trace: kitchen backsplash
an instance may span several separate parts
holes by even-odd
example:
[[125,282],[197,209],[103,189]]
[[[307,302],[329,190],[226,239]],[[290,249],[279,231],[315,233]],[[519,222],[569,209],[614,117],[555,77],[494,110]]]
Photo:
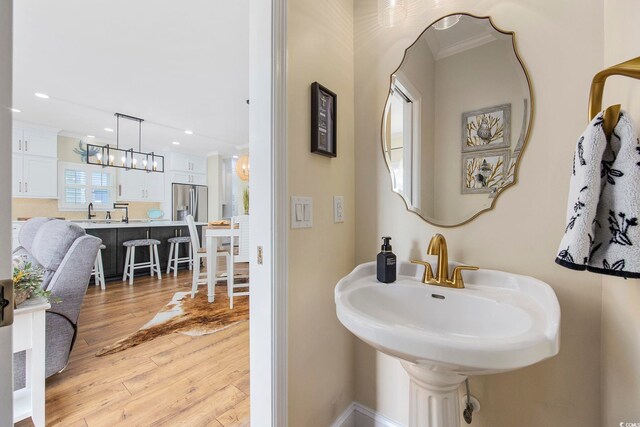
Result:
[[[83,219],[87,218],[87,211],[60,211],[58,208],[58,201],[54,199],[44,199],[12,198],[12,219],[37,217],[41,216],[52,217],[59,217],[67,219]],[[160,208],[160,203],[146,202],[129,202],[129,217],[132,219],[142,219],[147,218],[147,210],[154,208]],[[122,215],[122,211],[116,211],[112,210],[112,218],[116,220],[120,219]],[[105,211],[95,211],[97,220],[105,218]],[[170,212],[165,214],[165,219],[170,219]]]

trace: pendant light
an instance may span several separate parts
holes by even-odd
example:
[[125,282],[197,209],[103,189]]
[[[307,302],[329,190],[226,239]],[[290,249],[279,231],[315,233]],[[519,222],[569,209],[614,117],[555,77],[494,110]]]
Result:
[[[87,164],[98,165],[105,167],[109,167],[120,168],[130,170],[141,170],[149,173],[154,172],[164,173],[164,156],[158,155],[153,152],[143,152],[141,146],[141,140],[142,134],[141,130],[144,119],[119,113],[115,113],[116,119],[116,146],[115,148],[108,145],[102,146],[91,144],[86,144],[87,156]],[[122,149],[119,147],[120,139],[120,119],[137,122],[138,128],[138,152],[132,148],[128,149]]]
[[237,160],[236,165],[236,173],[239,178],[243,181],[248,181],[249,179],[249,158],[247,155],[243,155]]
[[380,25],[386,28],[393,27],[406,18],[407,14],[407,4],[408,0],[378,0],[378,21]]

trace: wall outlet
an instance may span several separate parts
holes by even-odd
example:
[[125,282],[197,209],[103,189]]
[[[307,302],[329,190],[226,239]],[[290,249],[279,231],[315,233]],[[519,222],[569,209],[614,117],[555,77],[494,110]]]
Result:
[[311,228],[313,224],[312,201],[312,197],[305,197],[291,196],[291,228]]
[[334,196],[333,198],[334,216],[334,223],[343,223],[344,221],[344,196]]

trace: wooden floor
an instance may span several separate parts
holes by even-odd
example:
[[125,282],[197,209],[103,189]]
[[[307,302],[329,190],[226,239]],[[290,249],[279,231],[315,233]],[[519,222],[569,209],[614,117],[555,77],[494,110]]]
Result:
[[[190,337],[180,334],[172,334],[110,356],[94,357],[97,350],[137,330],[157,313],[171,298],[175,292],[189,290],[190,272],[184,270],[177,278],[164,276],[162,282],[148,277],[136,278],[132,287],[119,281],[107,283],[106,291],[90,286],[79,318],[79,333],[67,370],[46,380],[46,410],[47,426],[93,427],[102,426],[249,426],[249,327],[247,321],[213,334],[199,337]],[[19,423],[18,426],[27,426],[31,423]],[[199,291],[206,292],[206,285]]]

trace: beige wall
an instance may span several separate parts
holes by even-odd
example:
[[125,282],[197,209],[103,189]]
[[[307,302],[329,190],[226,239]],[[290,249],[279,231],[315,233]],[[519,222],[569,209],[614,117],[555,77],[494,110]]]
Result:
[[[58,199],[12,198],[12,220],[42,216],[57,217],[68,219],[83,219],[87,217],[87,213],[85,210],[79,211],[60,211],[58,208]],[[77,163],[81,162],[80,155],[74,152],[74,149],[78,148],[79,139],[63,136],[58,136],[58,160],[66,162]],[[154,208],[160,208],[160,203],[150,202],[129,202],[129,218],[134,219],[142,219],[147,217],[147,210]],[[115,220],[120,218],[120,212],[112,211],[112,216]],[[98,212],[98,217],[103,218],[104,212]],[[170,214],[164,218],[171,217]]]
[[[603,397],[603,426],[617,426],[622,422],[640,422],[640,282],[636,280],[626,280],[605,276],[603,281],[602,298],[602,375]],[[640,56],[640,28],[637,22],[640,15],[640,3],[636,0],[605,0],[605,46],[604,51],[605,67]],[[630,113],[637,126],[640,125],[640,81],[617,77],[612,77],[606,82],[603,108],[612,104],[622,104],[622,108]]]
[[[58,135],[58,160],[61,161],[75,163],[81,163],[81,159],[80,155],[73,151],[80,149],[79,144],[80,140],[81,139]],[[85,143],[88,141],[83,141],[81,142]]]
[[[603,4],[601,0],[543,0],[484,0],[477,2],[450,1],[439,10],[425,9],[425,2],[412,2],[409,17],[398,27],[383,30],[377,23],[376,1],[355,0],[355,33],[356,205],[356,259],[358,263],[372,260],[378,250],[380,235],[393,235],[395,251],[400,259],[421,256],[434,232],[443,232],[449,241],[451,258],[475,265],[534,276],[550,284],[555,290],[562,308],[561,345],[560,354],[552,359],[515,372],[471,379],[472,391],[484,405],[472,425],[488,427],[564,427],[569,426],[600,427],[600,324],[602,279],[594,274],[574,272],[557,266],[553,261],[564,228],[571,160],[576,138],[584,129],[590,79],[603,65]],[[519,184],[502,195],[495,209],[463,227],[444,229],[431,226],[405,210],[402,200],[390,190],[389,179],[380,148],[378,125],[387,94],[388,76],[400,62],[405,49],[427,25],[438,17],[462,9],[478,15],[491,15],[499,27],[517,32],[520,51],[531,75],[537,104],[533,133],[521,165]],[[398,362],[373,350],[356,339],[356,400],[400,422],[407,423],[408,401],[408,379]]]
[[[291,229],[289,233],[289,283],[288,288],[289,332],[288,339],[289,417],[289,426],[322,427],[329,426],[354,398],[353,338],[340,324],[336,317],[333,293],[336,282],[354,267],[355,214],[354,203],[354,178],[353,17],[353,0],[290,0],[288,4],[288,65],[287,82],[289,185],[289,195],[313,197],[313,229]],[[332,159],[310,153],[310,86],[315,80],[335,92],[338,100],[337,139],[338,157]],[[343,195],[345,199],[345,223],[333,224],[332,195]]]

